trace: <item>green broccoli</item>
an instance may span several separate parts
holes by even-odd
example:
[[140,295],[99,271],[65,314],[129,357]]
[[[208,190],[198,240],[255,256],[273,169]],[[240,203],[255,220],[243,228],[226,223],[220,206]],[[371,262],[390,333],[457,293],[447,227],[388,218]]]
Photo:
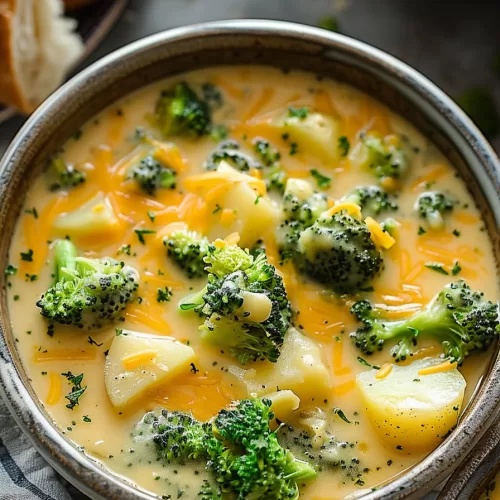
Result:
[[298,481],[305,481],[315,478],[318,473],[306,462],[298,459],[287,449],[282,447],[278,440],[276,431],[270,431],[269,422],[275,419],[271,409],[271,401],[267,399],[261,400],[242,400],[233,408],[221,410],[212,423],[212,432],[216,440],[209,440],[209,450],[210,458],[209,467],[217,483],[224,493],[235,493],[239,500],[251,498],[264,498],[272,500],[285,499],[297,499],[299,495]]
[[433,337],[438,339],[442,344],[444,355],[459,364],[474,350],[486,350],[500,333],[498,305],[484,299],[482,292],[473,292],[464,280],[447,285],[420,311],[405,320],[397,321],[385,321],[367,300],[356,302],[350,310],[363,325],[352,336],[357,347],[367,354],[382,350],[386,341],[394,339],[399,341],[391,350],[391,355],[399,362],[411,356],[419,338]]
[[165,463],[184,463],[189,459],[195,459],[206,456],[206,439],[209,428],[206,424],[199,422],[189,414],[176,411],[170,412],[164,409],[159,412],[148,412],[137,425],[134,433],[136,441],[152,441],[159,459]]
[[280,249],[280,253],[282,260],[293,257],[300,234],[314,223],[321,213],[328,209],[328,200],[325,194],[314,193],[310,184],[305,181],[291,178],[287,181],[281,209],[282,211],[283,221],[280,225],[277,232],[277,242]]
[[375,217],[386,211],[394,211],[398,209],[398,206],[384,190],[377,186],[369,185],[357,186],[350,194],[344,197],[342,201],[355,203],[361,207],[364,216],[368,216]]
[[261,169],[262,165],[240,150],[240,146],[238,142],[233,140],[227,140],[218,144],[217,148],[212,151],[204,165],[205,169],[210,171],[217,170],[221,162],[224,161],[236,169],[241,172],[247,172],[254,168]]
[[176,462],[183,463],[188,459],[197,459],[206,461],[206,466],[216,487],[205,480],[199,495],[203,499],[220,498],[219,489],[222,494],[238,500],[264,498],[271,500],[296,500],[299,496],[299,482],[314,479],[318,473],[305,461],[299,460],[287,449],[282,447],[278,441],[277,432],[270,429],[270,422],[275,419],[271,409],[271,401],[254,399],[236,402],[228,409],[223,409],[213,419],[206,423],[200,423],[187,414],[162,410],[160,415],[148,413],[137,426],[133,435],[136,442],[153,441],[157,460],[166,463]]
[[49,175],[51,182],[49,188],[51,191],[78,186],[86,181],[86,173],[77,169],[73,165],[66,163],[60,156],[55,156],[50,160],[49,167]]
[[68,325],[74,325],[80,328],[100,328],[104,322],[121,319],[121,313],[135,298],[139,277],[136,270],[110,258],[98,259],[91,259],[77,256],[77,250],[74,244],[68,240],[57,240],[55,248],[55,283],[41,297],[36,304],[41,310],[41,314],[49,320]]
[[176,135],[199,136],[205,135],[210,132],[211,124],[211,116],[209,107],[205,101],[199,98],[186,82],[180,82],[170,89],[162,92],[156,104],[155,113],[158,125],[163,135],[168,136]]
[[150,195],[154,195],[157,189],[161,188],[170,189],[175,189],[177,177],[175,171],[163,165],[151,155],[148,155],[135,165],[130,168],[127,174],[129,179],[134,179],[143,191]]
[[392,142],[385,139],[381,139],[377,137],[364,135],[361,140],[362,141],[358,153],[363,158],[363,162],[367,167],[379,179],[388,178],[399,179],[403,177],[408,169],[409,165],[409,157],[404,147],[396,147]]
[[371,238],[370,232],[366,224],[350,215],[345,211],[335,213],[331,216],[323,215],[311,226],[300,233],[294,258],[301,270],[338,293],[355,293],[363,290],[380,271],[382,264],[382,258]]
[[452,211],[456,202],[441,192],[433,191],[421,193],[415,203],[414,209],[417,211],[420,217],[425,219],[431,228],[438,229],[444,227],[444,218],[445,214]]
[[346,481],[358,482],[363,481],[363,476],[366,471],[360,464],[360,460],[354,456],[354,451],[357,444],[338,440],[328,429],[322,430],[321,435],[314,435],[298,426],[284,425],[278,430],[278,437],[281,444],[292,451],[295,456],[312,464],[318,472],[326,471],[333,472],[338,471],[342,473]]
[[167,248],[167,253],[184,271],[189,278],[198,278],[206,275],[204,257],[208,254],[209,241],[194,231],[180,230],[174,232],[164,239],[163,243]]
[[291,308],[282,279],[274,267],[268,263],[265,254],[261,253],[255,257],[247,251],[235,246],[228,246],[221,248],[210,246],[207,255],[204,259],[207,264],[208,285],[200,291],[183,299],[179,305],[181,310],[194,310],[205,320],[200,327],[201,336],[204,341],[226,348],[242,365],[260,359],[267,359],[275,363],[280,353],[279,348],[282,344],[290,323]]
[[271,144],[267,140],[259,138],[253,141],[254,148],[260,159],[265,166],[263,172],[268,191],[275,190],[278,192],[283,193],[285,189],[286,175],[280,164],[281,155],[279,151]]

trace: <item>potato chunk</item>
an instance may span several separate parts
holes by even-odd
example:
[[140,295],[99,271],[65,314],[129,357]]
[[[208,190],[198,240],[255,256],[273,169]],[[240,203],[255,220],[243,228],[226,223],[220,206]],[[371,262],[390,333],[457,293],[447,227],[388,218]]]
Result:
[[389,374],[384,378],[376,378],[377,370],[366,371],[357,376],[357,384],[362,396],[367,414],[382,438],[394,446],[403,446],[403,449],[431,449],[441,443],[446,435],[456,424],[463,401],[466,382],[461,373],[456,369],[429,374],[418,374],[422,369],[443,362],[435,358],[426,358],[405,366],[393,365]]
[[274,125],[283,130],[283,133],[289,134],[290,141],[298,144],[299,151],[318,157],[325,163],[332,163],[338,158],[338,139],[339,135],[337,122],[334,118],[315,112],[309,112],[306,117],[289,116],[289,114],[284,115],[275,120]]
[[104,234],[115,231],[119,228],[120,223],[108,198],[101,193],[99,193],[75,211],[61,214],[55,219],[54,226],[55,230],[60,234],[76,237],[83,237],[98,234]]
[[[238,172],[222,161],[217,172],[230,172],[241,177],[243,181],[234,183],[228,183],[226,192],[222,197],[219,203],[222,208],[232,210],[234,214],[234,220],[229,224],[217,224],[209,236],[213,239],[219,237],[223,237],[231,233],[235,232],[239,233],[241,239],[239,243],[241,247],[250,247],[254,245],[256,241],[268,232],[275,225],[277,218],[277,209],[272,202],[267,196],[259,196],[257,192],[251,187],[251,182],[256,179]],[[249,178],[249,182],[245,182],[245,178]]]
[[276,418],[282,422],[288,422],[295,411],[299,408],[300,400],[298,396],[293,392],[289,390],[282,390],[270,393],[264,396],[272,402],[271,408]]
[[190,365],[196,357],[193,349],[169,337],[149,335],[131,331],[124,331],[121,335],[114,337],[105,364],[105,386],[113,406],[120,408],[125,406],[138,398],[148,390],[158,385],[167,383],[181,374],[189,375]]
[[284,343],[281,349],[281,354],[276,363],[263,363],[253,368],[246,370],[233,366],[229,370],[240,379],[246,387],[249,394],[254,393],[259,396],[263,396],[275,392],[277,387],[282,391],[287,390],[293,391],[303,405],[309,405],[315,401],[322,401],[331,397],[331,376],[321,357],[321,352],[318,345],[292,327],[287,333]]

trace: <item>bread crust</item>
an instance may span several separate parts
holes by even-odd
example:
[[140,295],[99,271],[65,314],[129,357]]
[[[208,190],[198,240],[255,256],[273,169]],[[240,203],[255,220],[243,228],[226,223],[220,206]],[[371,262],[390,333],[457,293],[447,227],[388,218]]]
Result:
[[28,101],[25,96],[16,73],[14,59],[14,19],[17,0],[0,0],[0,103],[12,106],[25,113],[31,112],[34,108],[33,104]]

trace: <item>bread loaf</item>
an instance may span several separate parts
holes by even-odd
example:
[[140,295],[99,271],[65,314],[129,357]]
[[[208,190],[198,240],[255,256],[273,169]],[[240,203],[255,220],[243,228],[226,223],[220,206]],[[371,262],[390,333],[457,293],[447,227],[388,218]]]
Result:
[[68,71],[83,52],[83,43],[75,32],[76,21],[63,17],[64,6],[61,0],[0,0],[0,103],[14,107],[25,113],[31,112],[54,90],[62,83]]

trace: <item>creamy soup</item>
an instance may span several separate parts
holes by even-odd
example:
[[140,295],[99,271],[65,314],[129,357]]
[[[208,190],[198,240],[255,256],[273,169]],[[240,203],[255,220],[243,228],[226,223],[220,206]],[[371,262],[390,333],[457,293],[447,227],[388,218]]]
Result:
[[[282,498],[335,499],[374,490],[412,467],[449,436],[478,385],[494,350],[495,310],[498,291],[492,247],[477,209],[463,182],[443,155],[407,122],[374,99],[346,85],[310,74],[258,67],[232,67],[196,71],[155,84],[117,102],[83,126],[57,153],[47,171],[36,179],[28,193],[11,245],[8,272],[10,315],[20,355],[38,397],[61,432],[92,458],[138,487],[166,498],[199,498],[200,489],[210,483],[214,499],[221,484],[226,498]],[[233,451],[217,424],[204,427],[198,458],[176,457],[174,433],[162,435],[156,421],[169,425],[174,410],[206,422],[243,399],[266,416],[268,401],[276,417],[269,421],[280,450],[290,448],[301,471],[296,479],[275,478],[274,489],[241,490],[241,456],[257,456],[262,470],[268,470],[268,434]],[[210,442],[234,454],[234,488],[215,465],[219,452],[203,448]],[[483,307],[490,315],[465,316],[474,307]],[[455,339],[471,334],[477,336],[466,346]],[[485,295],[474,296],[466,287]]]

